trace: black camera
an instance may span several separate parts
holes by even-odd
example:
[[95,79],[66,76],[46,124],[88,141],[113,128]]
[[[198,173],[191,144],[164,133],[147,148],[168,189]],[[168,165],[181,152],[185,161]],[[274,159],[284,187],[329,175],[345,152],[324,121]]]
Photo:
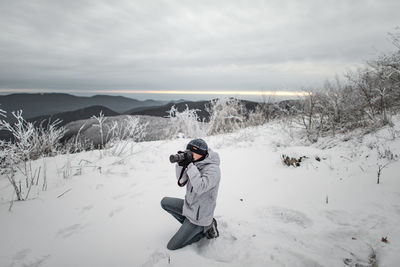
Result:
[[189,162],[193,160],[193,156],[192,151],[188,150],[184,150],[186,151],[178,151],[178,153],[176,154],[170,155],[170,162],[173,163],[177,162],[178,163],[185,161],[187,161]]

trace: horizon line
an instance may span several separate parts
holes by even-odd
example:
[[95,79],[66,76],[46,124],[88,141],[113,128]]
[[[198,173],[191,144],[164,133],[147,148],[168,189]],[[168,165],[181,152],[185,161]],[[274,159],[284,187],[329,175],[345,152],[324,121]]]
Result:
[[42,89],[14,89],[0,88],[0,92],[9,92],[11,93],[16,92],[23,93],[34,92],[41,93],[45,92],[56,93],[74,92],[75,93],[106,93],[145,94],[170,94],[197,95],[238,95],[261,96],[306,96],[311,92],[303,91],[291,91],[287,90],[265,91],[262,90],[258,91],[253,90],[245,91],[219,90],[212,91],[204,90],[139,90],[123,89],[101,90],[86,90],[68,89],[64,90]]

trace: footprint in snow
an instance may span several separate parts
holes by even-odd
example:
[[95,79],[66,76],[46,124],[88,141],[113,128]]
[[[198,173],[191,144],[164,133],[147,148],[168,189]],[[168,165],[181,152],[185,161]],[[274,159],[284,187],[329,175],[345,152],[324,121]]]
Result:
[[293,224],[303,228],[307,228],[313,225],[313,221],[305,214],[299,211],[294,210],[281,207],[266,207],[268,208],[263,208],[261,211],[257,212],[258,216],[262,219],[275,220],[288,224]]
[[104,185],[102,184],[97,184],[95,188],[97,190],[101,189]]
[[66,238],[74,234],[81,232],[87,225],[75,224],[72,225],[67,227],[66,227],[62,229],[57,232],[57,236],[62,236],[60,237]]
[[25,258],[26,258],[26,256],[33,250],[29,248],[25,248],[27,249],[24,249],[16,253],[14,257],[14,260],[21,260]]
[[227,226],[228,224],[223,219],[216,218],[218,223],[219,237],[215,239],[211,239],[203,238],[198,242],[193,244],[193,249],[201,256],[208,259],[213,259],[218,262],[229,263],[234,263],[246,258],[246,253],[243,252],[243,247],[248,247],[242,241],[245,240],[246,243],[248,239],[244,239],[237,243],[238,237]]
[[125,208],[121,207],[119,207],[113,210],[109,213],[109,217],[111,217],[115,215],[117,213],[123,210]]
[[46,260],[52,255],[32,256],[28,257],[30,253],[31,255],[32,250],[28,248],[20,251],[16,253],[11,264],[5,266],[7,267],[20,266],[27,266],[38,267]]
[[161,261],[165,262],[166,263],[162,265],[170,264],[170,256],[169,254],[158,249],[159,250],[157,250],[151,254],[146,262],[138,266],[143,267],[150,267],[154,266]]
[[81,208],[81,213],[80,211],[81,214],[86,212],[90,210],[95,206],[93,205],[89,205],[85,206]]
[[348,227],[353,225],[353,220],[349,220],[349,218],[353,218],[352,217],[350,213],[346,211],[336,210],[328,210],[324,211],[325,216],[329,221],[340,226],[344,226]]
[[116,200],[125,196],[129,194],[131,192],[127,192],[122,194],[112,196],[113,199]]
[[134,198],[143,194],[142,190],[141,192],[137,192],[131,195],[130,194],[130,198]]

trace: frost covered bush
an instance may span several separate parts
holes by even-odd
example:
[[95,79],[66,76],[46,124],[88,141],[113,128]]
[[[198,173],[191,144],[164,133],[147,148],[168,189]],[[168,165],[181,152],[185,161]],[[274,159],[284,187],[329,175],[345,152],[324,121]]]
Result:
[[251,126],[260,125],[265,123],[271,118],[271,107],[274,105],[260,104],[253,110],[248,110],[242,102],[235,98],[220,98],[211,100],[209,104],[205,106],[205,111],[209,114],[209,118],[201,120],[196,112],[200,110],[194,109],[190,110],[187,105],[185,111],[179,112],[173,105],[169,112],[170,126],[167,130],[167,136],[173,137],[198,137],[217,134],[226,133]]
[[154,129],[149,127],[151,121],[153,122],[154,117],[144,118],[141,116],[123,115],[105,118],[101,111],[98,116],[93,116],[89,119],[71,122],[65,126],[68,131],[63,139],[64,147],[65,152],[74,153],[87,150],[109,148],[114,144],[124,140],[136,142],[140,142],[148,139],[152,140],[161,131],[156,127],[163,127],[162,123],[155,125]]
[[210,135],[231,132],[238,129],[246,127],[246,117],[247,111],[243,104],[237,99],[233,98],[223,98],[211,100],[211,104],[206,107],[206,110],[210,115],[209,123],[207,133]]
[[186,110],[179,112],[174,104],[168,112],[168,117],[170,120],[170,127],[166,129],[166,135],[173,138],[178,137],[184,137],[186,138],[193,137],[191,138],[203,136],[207,134],[207,126],[205,122],[201,121],[197,113],[197,109],[190,110],[186,104]]
[[234,98],[220,98],[212,100],[210,104],[206,108],[206,110],[210,115],[209,123],[207,133],[210,135],[222,133],[226,133],[252,126],[262,125],[272,119],[284,114],[284,112],[276,103],[266,102],[260,103],[252,110],[246,107],[245,104],[238,99]]
[[123,154],[127,151],[129,143],[130,144],[131,154],[134,142],[139,142],[143,140],[147,130],[148,123],[141,123],[138,117],[129,116],[122,121],[122,123],[117,121],[113,121],[111,125],[107,125],[107,134],[106,139],[107,141],[106,148],[109,148],[110,153],[115,156],[119,156]]
[[97,124],[92,125],[99,128],[101,144],[100,142],[100,148],[103,148],[104,146],[104,123],[107,118],[105,118],[103,112],[102,114],[102,110],[97,118],[97,116],[92,116],[97,122]]
[[107,140],[116,141],[130,139],[136,142],[142,141],[147,125],[148,127],[148,122],[143,124],[140,121],[138,117],[128,116],[120,122],[114,120],[111,125],[107,125]]
[[270,105],[263,103],[263,104],[256,106],[255,110],[253,111],[249,111],[245,125],[248,126],[255,126],[264,124],[267,122],[269,122],[272,117],[271,114],[271,108],[272,104]]
[[68,132],[65,138],[65,145],[70,153],[78,152],[83,150],[87,150],[108,148],[113,144],[120,141],[128,139],[135,142],[139,142],[145,140],[148,128],[149,122],[136,116],[124,115],[113,117],[105,117],[101,111],[98,116],[93,116],[89,119],[84,121],[83,120],[70,123],[66,125]]
[[99,128],[100,137],[101,141],[101,147],[103,147],[110,142],[114,143],[123,140],[129,139],[137,142],[142,141],[145,133],[146,128],[149,123],[140,123],[139,118],[133,116],[129,116],[119,121],[113,120],[108,123],[101,111],[99,117],[93,116],[92,118],[96,119],[97,124],[92,125]]
[[18,155],[21,160],[26,160],[32,158],[30,157],[34,146],[34,137],[35,129],[32,123],[25,121],[22,115],[22,111],[12,112],[12,113],[16,120],[16,122],[12,125],[4,120],[0,120],[0,129],[3,130],[9,131],[12,135],[14,142],[15,151]]
[[366,63],[365,67],[354,72],[350,72],[345,76],[346,80],[342,83],[337,77],[335,82],[327,82],[321,90],[311,90],[301,101],[301,107],[299,111],[299,117],[306,132],[308,138],[311,142],[315,142],[321,135],[341,133],[350,131],[356,128],[363,127],[365,132],[369,132],[387,124],[392,125],[391,116],[400,111],[400,29],[394,34],[390,34],[392,41],[396,48],[394,52],[383,55],[374,60],[371,60]]
[[45,129],[42,124],[38,127],[36,129],[33,134],[33,145],[32,154],[33,158],[37,158],[41,156],[52,156],[56,155],[60,152],[62,148],[62,144],[60,143],[60,139],[64,136],[65,132],[65,127],[59,127],[61,120],[58,119],[48,124]]
[[70,140],[66,141],[63,147],[63,151],[67,153],[75,153],[89,149],[93,149],[94,145],[93,146],[93,141],[89,140],[81,135],[82,130],[85,128],[86,124],[87,123],[83,123],[79,128],[76,135],[73,136]]
[[33,167],[32,161],[42,156],[53,155],[57,153],[58,145],[58,140],[63,136],[63,127],[57,128],[58,121],[51,123],[46,130],[40,124],[40,127],[34,127],[33,123],[25,121],[22,115],[22,111],[11,112],[17,121],[12,125],[4,120],[0,120],[0,130],[4,130],[8,131],[12,134],[13,140],[6,141],[1,139],[0,144],[0,156],[1,174],[7,177],[14,189],[18,200],[23,200],[27,199],[33,185],[38,185],[39,175],[40,177],[41,167]]

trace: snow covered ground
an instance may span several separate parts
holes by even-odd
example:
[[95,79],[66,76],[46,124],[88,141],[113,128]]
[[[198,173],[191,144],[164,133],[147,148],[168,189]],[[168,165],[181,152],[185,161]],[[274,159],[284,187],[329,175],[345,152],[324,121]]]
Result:
[[[13,190],[4,176],[0,181],[0,266],[254,266],[400,266],[400,159],[400,138],[392,139],[392,135],[399,135],[400,123],[396,118],[396,132],[387,128],[360,138],[356,133],[322,139],[312,146],[302,145],[298,138],[290,138],[296,133],[277,123],[241,130],[237,132],[205,138],[209,146],[220,154],[222,175],[215,217],[218,221],[220,237],[214,240],[205,239],[176,251],[167,250],[166,245],[179,227],[179,223],[159,206],[163,196],[184,197],[185,188],[177,187],[173,164],[169,163],[169,155],[183,148],[190,139],[145,142],[132,145],[132,150],[123,157],[112,156],[108,151],[93,151],[36,160],[36,166],[42,166],[46,160],[48,188],[45,192],[35,187],[27,201],[16,202],[8,212]],[[281,154],[293,156],[307,156],[299,168],[282,165]],[[376,183],[378,164],[385,165],[393,155],[393,161],[382,170],[380,185]],[[382,237],[387,237],[388,242],[382,242]]]

